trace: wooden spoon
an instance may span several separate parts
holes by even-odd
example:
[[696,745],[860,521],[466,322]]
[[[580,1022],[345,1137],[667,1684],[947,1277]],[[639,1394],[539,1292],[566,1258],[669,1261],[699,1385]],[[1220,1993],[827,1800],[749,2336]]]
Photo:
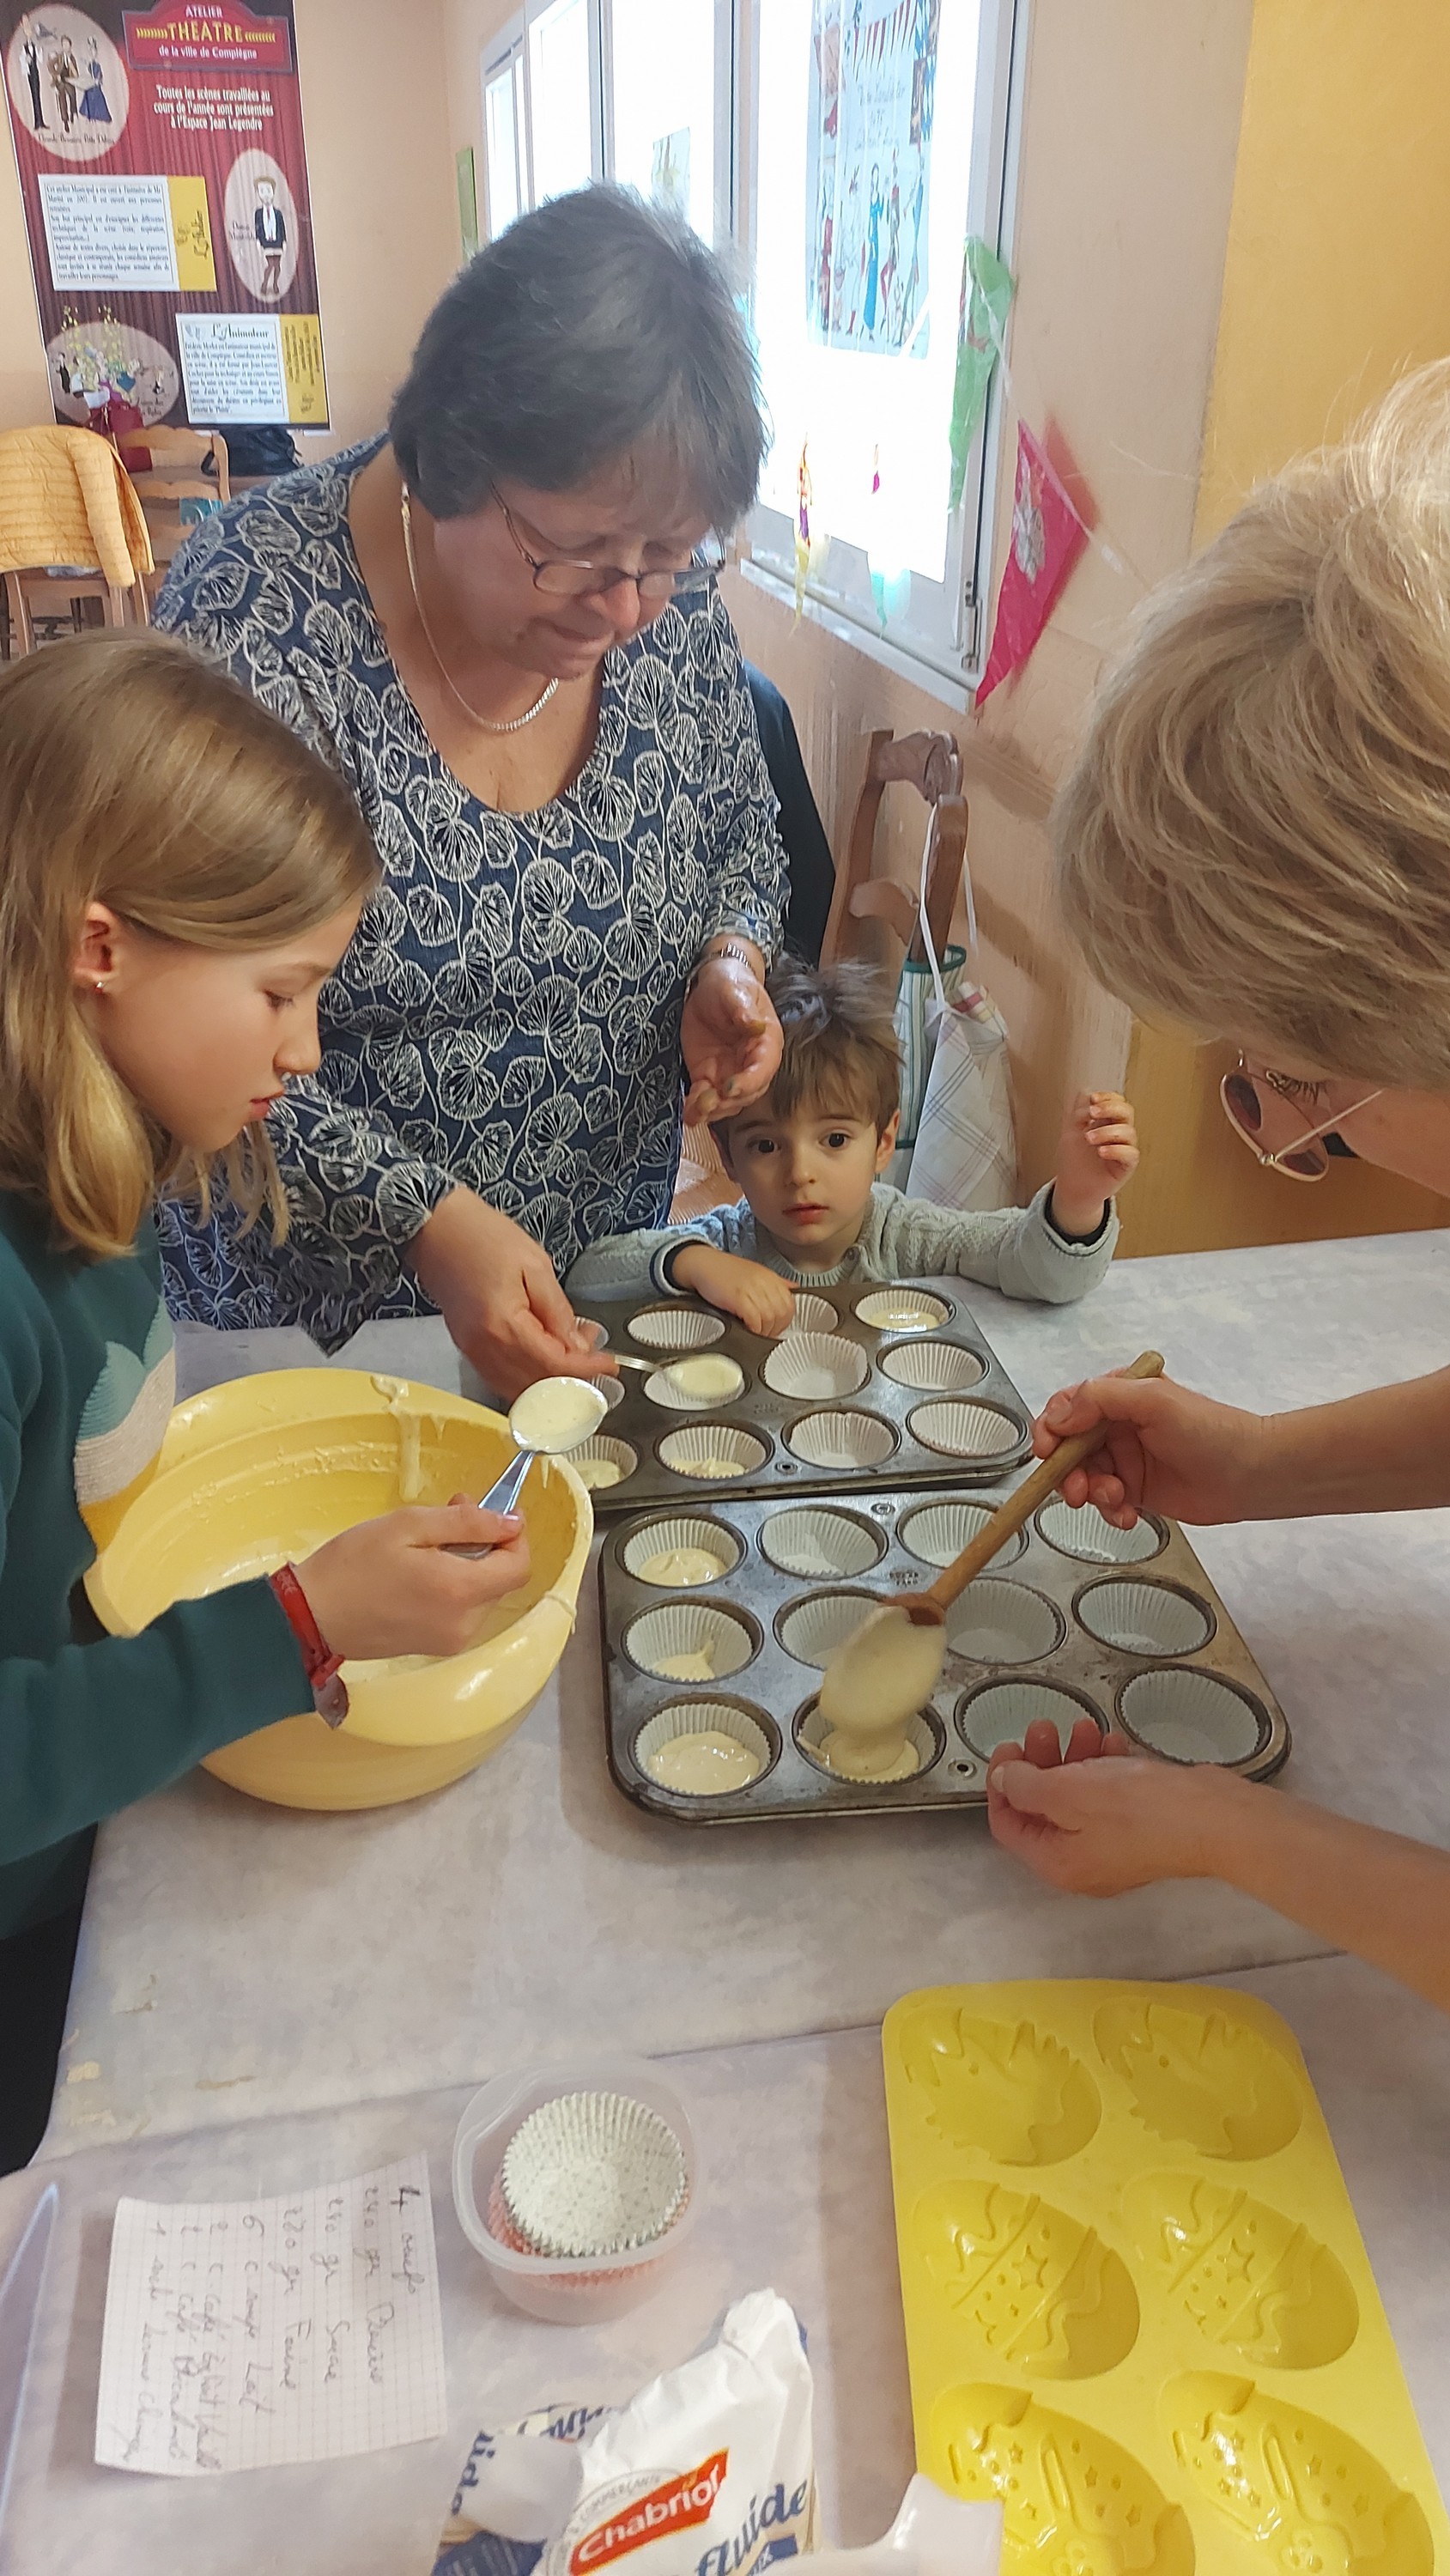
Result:
[[[946,1650],[945,1617],[962,1592],[1074,1469],[1084,1463],[1101,1442],[1102,1423],[1061,1443],[1052,1456],[1039,1464],[991,1516],[984,1527],[924,1591],[877,1598],[879,1605],[832,1653],[823,1678],[819,1706],[837,1750],[834,1761],[852,1777],[884,1776],[868,1767],[878,1754],[888,1759],[905,1721],[925,1704],[939,1680]],[[1160,1353],[1146,1352],[1119,1374],[1138,1380],[1158,1376],[1165,1366]],[[908,1647],[898,1617],[913,1629],[936,1631],[935,1638]],[[848,1742],[867,1767],[851,1773],[844,1755]]]
[[[981,1530],[924,1591],[883,1599],[883,1605],[902,1610],[917,1625],[938,1625],[962,1593],[1075,1468],[1083,1464],[1100,1445],[1103,1424],[1069,1438],[1037,1466],[994,1512]],[[1114,1375],[1141,1381],[1162,1375],[1165,1363],[1161,1353],[1149,1350]]]

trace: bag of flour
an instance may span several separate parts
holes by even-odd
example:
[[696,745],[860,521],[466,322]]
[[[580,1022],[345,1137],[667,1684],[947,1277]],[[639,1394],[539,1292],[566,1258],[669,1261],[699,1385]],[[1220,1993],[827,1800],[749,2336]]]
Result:
[[651,2382],[617,2411],[577,2406],[541,2410],[502,2434],[479,2433],[469,2454],[435,2563],[434,2576],[562,2576],[750,2576],[813,2545],[812,2380],[798,2321],[786,2301],[765,2290],[740,2299],[725,2315],[716,2339],[695,2357]]

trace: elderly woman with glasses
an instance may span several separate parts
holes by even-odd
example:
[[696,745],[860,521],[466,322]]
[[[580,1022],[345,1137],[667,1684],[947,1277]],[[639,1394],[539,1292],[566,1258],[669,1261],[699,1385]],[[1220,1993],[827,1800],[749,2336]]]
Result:
[[204,523],[167,582],[156,620],[220,661],[343,773],[375,837],[386,879],[323,1000],[321,1062],[268,1112],[292,1210],[285,1244],[218,1204],[205,1217],[173,1209],[165,1249],[172,1311],[220,1326],[299,1323],[331,1350],[367,1318],[441,1310],[460,1349],[505,1397],[542,1373],[598,1369],[557,1277],[594,1237],[660,1223],[669,1208],[682,1124],[746,1103],[770,1083],[781,1039],[762,981],[779,937],[784,872],[775,808],[733,630],[715,589],[724,536],[753,501],[763,444],[751,353],[723,273],[694,235],[621,192],[594,188],[528,214],[459,274],[427,321],[386,435],[255,491]]
[[[1057,813],[1060,888],[1070,922],[1097,976],[1136,1008],[1239,1043],[1240,1063],[1222,1085],[1226,1114],[1261,1163],[1302,1184],[1321,1179],[1333,1146],[1450,1193],[1450,364],[1406,380],[1346,449],[1309,461],[1259,492],[1200,558],[1152,602],[1133,646],[1102,692]],[[1450,1854],[1337,1817],[1209,1766],[1185,1769],[1133,1756],[1085,1723],[1062,1756],[1055,1729],[1040,1724],[996,1756],[988,1787],[994,1833],[1051,1883],[1100,1895],[1163,1878],[1216,1877],[1274,1905],[1321,1938],[1362,1955],[1450,2010]],[[1140,1509],[1203,1524],[1450,1505],[1450,1369],[1341,1402],[1261,1419],[1172,1385],[1101,1377],[1053,1397],[1037,1429],[1039,1453],[1102,1423],[1099,1452],[1064,1482],[1065,1498],[1130,1529]]]

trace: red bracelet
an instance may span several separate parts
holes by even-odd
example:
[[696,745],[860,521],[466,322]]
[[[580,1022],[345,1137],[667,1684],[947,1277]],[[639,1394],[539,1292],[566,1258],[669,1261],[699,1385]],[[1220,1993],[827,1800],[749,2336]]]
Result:
[[342,1657],[331,1652],[318,1627],[295,1566],[288,1561],[270,1577],[271,1586],[298,1643],[317,1712],[331,1728],[339,1726],[348,1714],[349,1702],[346,1686],[339,1677]]

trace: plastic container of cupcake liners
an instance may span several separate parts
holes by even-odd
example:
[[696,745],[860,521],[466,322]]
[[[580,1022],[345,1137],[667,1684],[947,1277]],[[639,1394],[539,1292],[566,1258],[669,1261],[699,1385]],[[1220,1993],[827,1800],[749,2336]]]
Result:
[[[684,2101],[656,2064],[610,2053],[557,2066],[528,2066],[500,2075],[481,2088],[465,2108],[455,2136],[452,2164],[453,2195],[460,2224],[502,2296],[526,2313],[551,2322],[584,2323],[620,2316],[654,2293],[687,2244],[699,2214],[700,2174],[694,2130]],[[552,2176],[567,2170],[556,2150],[582,2122],[598,2130],[598,2152],[634,2155],[641,2191],[646,2170],[653,2185],[661,2162],[659,2125],[679,2144],[684,2188],[658,2235],[612,2252],[569,2255],[539,2251],[520,2237],[505,2191],[504,2162],[528,2124],[525,2188],[512,2184],[537,2224],[547,2227]],[[636,2106],[646,2116],[634,2122],[616,2112],[563,2113],[537,2121],[534,2116],[583,2096]],[[566,2189],[560,2183],[554,2194],[567,2233]]]

